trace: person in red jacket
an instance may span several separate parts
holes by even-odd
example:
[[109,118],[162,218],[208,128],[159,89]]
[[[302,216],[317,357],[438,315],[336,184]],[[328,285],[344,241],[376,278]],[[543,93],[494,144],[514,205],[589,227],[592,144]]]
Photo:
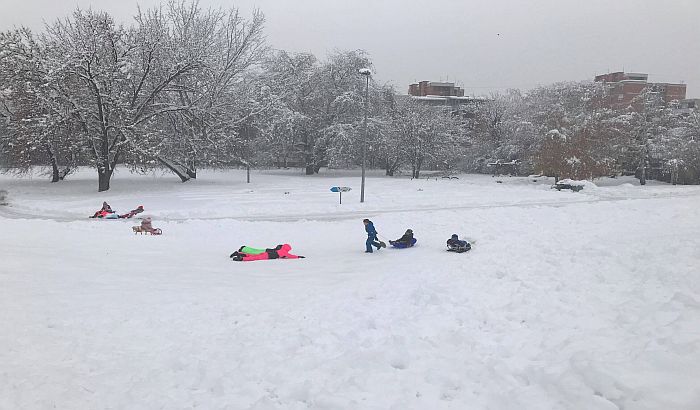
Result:
[[110,205],[105,201],[106,202],[103,202],[102,208],[98,211],[95,212],[93,216],[89,217],[92,218],[104,218],[110,215],[115,213],[112,209]]
[[235,261],[255,261],[259,260],[280,259],[294,259],[305,258],[304,256],[300,256],[289,253],[292,247],[288,244],[283,244],[271,249],[266,249],[264,253],[258,254],[251,254],[239,253],[231,258]]

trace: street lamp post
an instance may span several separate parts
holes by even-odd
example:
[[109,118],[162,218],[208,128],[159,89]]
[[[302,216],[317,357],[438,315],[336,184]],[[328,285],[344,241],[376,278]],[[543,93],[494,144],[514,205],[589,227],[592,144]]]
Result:
[[364,133],[362,144],[362,161],[361,184],[361,196],[360,200],[364,204],[365,180],[366,157],[368,134],[367,120],[368,112],[368,95],[369,81],[371,74],[371,70],[367,68],[363,68],[358,71],[361,75],[365,76],[366,80],[366,84],[364,104],[364,110],[363,135]]

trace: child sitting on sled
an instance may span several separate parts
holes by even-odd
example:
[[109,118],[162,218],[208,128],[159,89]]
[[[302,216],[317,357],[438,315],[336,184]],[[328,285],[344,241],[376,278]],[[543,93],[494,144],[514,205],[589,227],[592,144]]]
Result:
[[158,235],[162,234],[162,230],[159,228],[154,228],[152,225],[152,219],[149,217],[145,217],[141,222],[141,226],[133,226],[134,233],[149,233],[152,235]]
[[102,208],[94,213],[94,215],[90,217],[92,218],[104,218],[111,215],[115,213],[112,209],[110,205],[105,201],[102,205]]
[[391,245],[396,247],[403,248],[409,247],[413,246],[416,242],[416,240],[413,235],[413,231],[411,229],[407,229],[403,236],[396,240],[391,240],[389,241]]
[[467,241],[459,239],[457,234],[453,234],[450,239],[447,240],[448,251],[458,252],[459,253],[469,251],[471,248],[471,244]]

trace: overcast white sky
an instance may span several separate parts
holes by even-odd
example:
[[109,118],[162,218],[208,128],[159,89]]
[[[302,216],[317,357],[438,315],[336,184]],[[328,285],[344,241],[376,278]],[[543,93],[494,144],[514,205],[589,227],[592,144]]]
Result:
[[[557,81],[590,79],[597,73],[622,70],[650,73],[650,81],[688,83],[688,97],[700,97],[700,31],[697,26],[700,16],[700,0],[344,0],[242,0],[235,2],[220,0],[199,0],[203,6],[236,6],[248,13],[256,6],[265,13],[268,42],[274,47],[294,51],[310,51],[321,56],[334,49],[365,49],[372,55],[378,80],[392,83],[404,94],[409,83],[422,80],[456,80],[470,94],[483,94],[508,88],[528,88]],[[138,5],[148,7],[158,4],[158,0],[0,0],[0,31],[24,24],[36,30],[42,29],[43,21],[65,16],[78,6],[109,11],[119,20],[128,21]]]

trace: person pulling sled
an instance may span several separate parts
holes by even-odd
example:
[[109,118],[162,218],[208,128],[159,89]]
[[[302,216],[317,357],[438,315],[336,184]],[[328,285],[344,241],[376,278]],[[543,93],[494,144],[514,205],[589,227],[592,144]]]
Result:
[[452,252],[461,253],[469,251],[471,248],[471,244],[467,241],[459,239],[457,234],[453,234],[450,239],[447,240],[447,250]]
[[374,226],[373,222],[368,219],[364,219],[363,224],[365,225],[365,229],[368,236],[366,242],[366,249],[365,253],[373,253],[373,245],[378,250],[386,246],[386,244],[378,239],[378,234]]

